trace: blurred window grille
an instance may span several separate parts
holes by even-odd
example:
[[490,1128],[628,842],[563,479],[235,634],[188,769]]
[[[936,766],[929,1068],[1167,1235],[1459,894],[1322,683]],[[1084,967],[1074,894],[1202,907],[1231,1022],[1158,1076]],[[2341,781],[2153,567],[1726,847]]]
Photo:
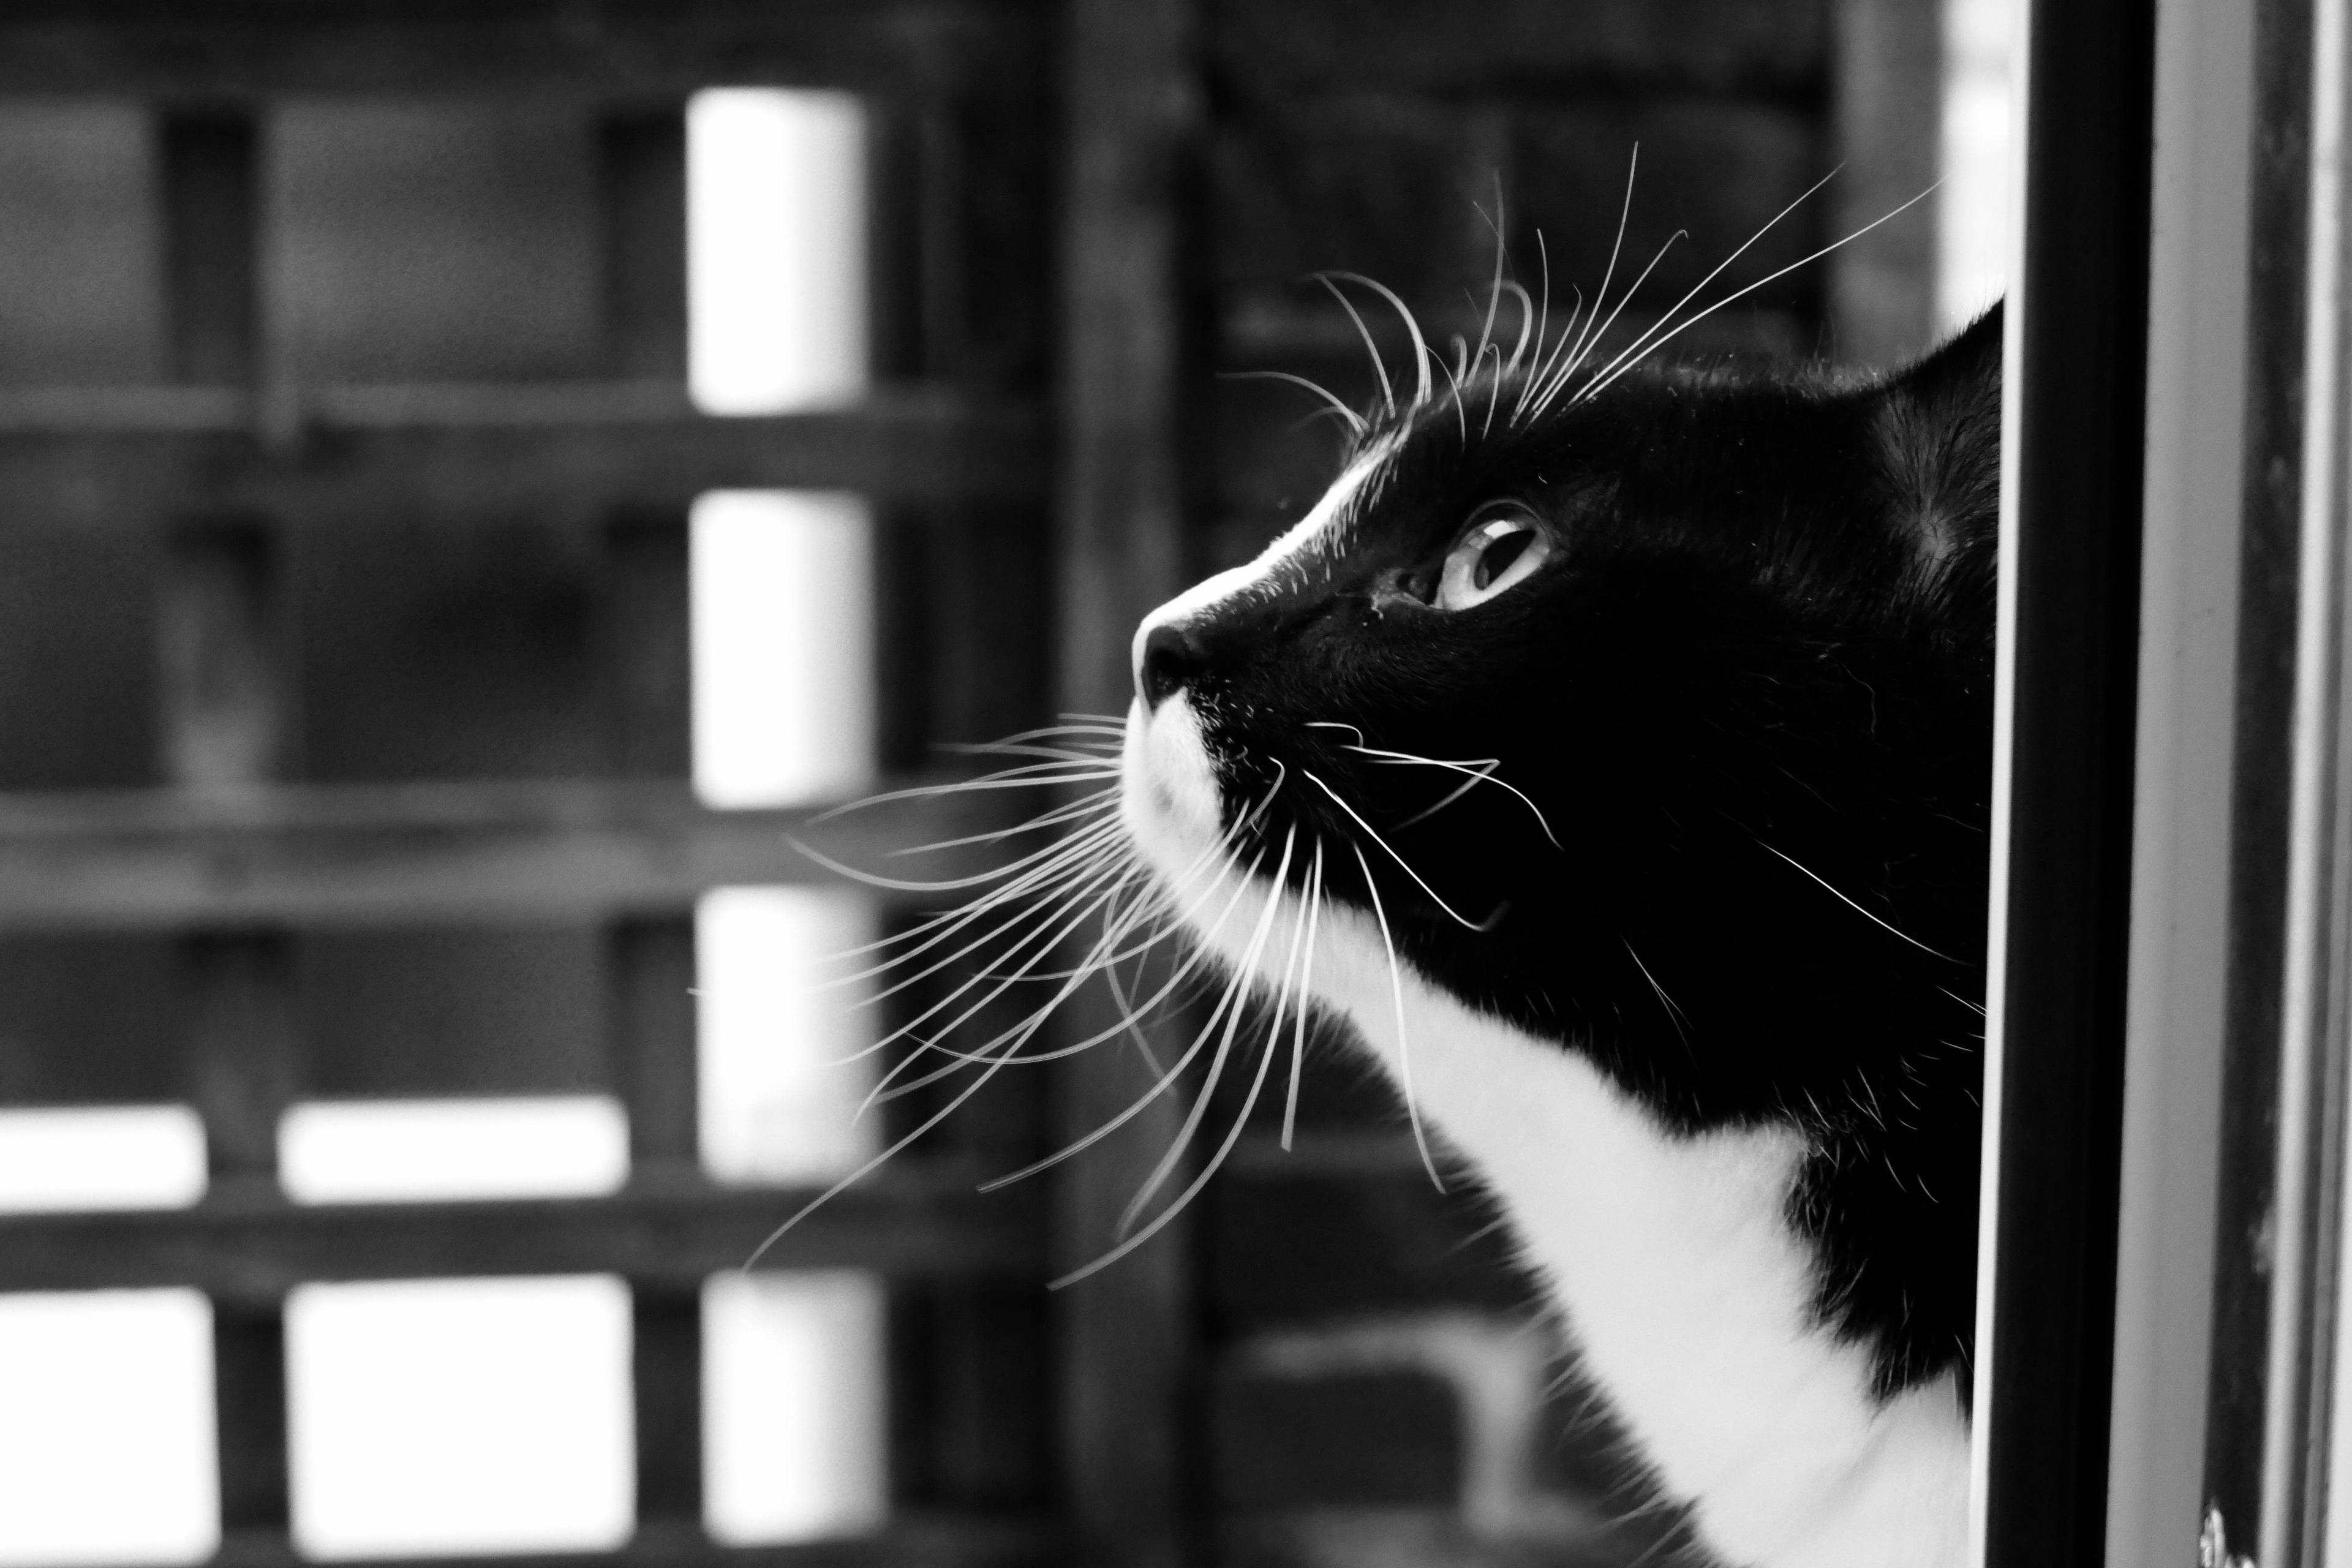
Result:
[[[596,1277],[300,1286],[286,1309],[291,1527],[300,1551],[316,1558],[616,1547],[633,1529],[629,1291],[619,1279]],[[179,1289],[0,1297],[0,1563],[198,1562],[220,1544],[209,1309],[200,1292]],[[856,98],[840,92],[724,89],[697,93],[686,110],[688,389],[705,413],[750,416],[845,403],[866,393],[865,114]],[[866,505],[854,495],[730,491],[701,497],[689,521],[692,767],[696,791],[713,806],[759,806],[856,791],[873,776],[872,574]],[[854,1115],[873,1075],[857,1053],[871,1035],[856,988],[829,983],[876,926],[866,901],[830,891],[744,887],[708,894],[695,915],[701,1162],[715,1179],[761,1184],[830,1180],[872,1153],[872,1133]],[[883,1514],[882,1291],[870,1276],[835,1273],[713,1278],[702,1294],[706,1525],[725,1543],[784,1542],[871,1528]],[[628,1180],[628,1124],[618,1101],[590,1097],[296,1103],[278,1126],[278,1180],[298,1203],[350,1204],[610,1194]],[[186,1106],[0,1110],[0,1211],[171,1207],[196,1203],[207,1187],[204,1126]],[[0,154],[0,199],[16,194]]]

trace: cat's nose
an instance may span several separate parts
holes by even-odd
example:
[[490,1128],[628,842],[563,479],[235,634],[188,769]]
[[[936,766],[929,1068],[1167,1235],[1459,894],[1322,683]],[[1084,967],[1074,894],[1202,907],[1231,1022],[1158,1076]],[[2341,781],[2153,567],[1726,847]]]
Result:
[[1204,662],[1201,645],[1181,622],[1162,622],[1149,628],[1138,642],[1135,662],[1136,692],[1147,711],[1153,710],[1199,673]]

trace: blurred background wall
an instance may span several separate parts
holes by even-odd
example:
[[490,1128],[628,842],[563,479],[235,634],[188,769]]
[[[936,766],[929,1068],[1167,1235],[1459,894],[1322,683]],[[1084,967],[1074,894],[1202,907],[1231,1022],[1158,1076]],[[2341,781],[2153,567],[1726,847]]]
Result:
[[[1624,254],[1642,262],[1683,230],[1620,320],[1627,342],[1753,237],[1697,304],[1790,269],[1693,329],[1681,351],[1856,368],[1896,363],[1999,291],[2007,6],[1978,0],[1197,0],[572,3],[233,5],[103,2],[0,21],[0,1562],[27,1563],[553,1553],[614,1562],[1659,1563],[1680,1544],[1572,1378],[1476,1200],[1431,1193],[1384,1090],[1336,1051],[1312,1066],[1295,1152],[1254,1131],[1185,1221],[1118,1268],[1049,1298],[1044,1279],[1109,1245],[1101,1226],[1158,1151],[1147,1140],[984,1198],[975,1181],[1033,1158],[1127,1079],[1086,1063],[1001,1084],[741,1274],[733,1268],[808,1197],[945,1103],[918,1093],[852,1120],[877,1067],[857,1051],[955,978],[882,999],[832,956],[908,927],[924,905],[848,889],[784,843],[797,830],[853,858],[992,825],[965,804],[817,825],[831,802],[962,764],[939,748],[1019,731],[1116,682],[1128,611],[1088,631],[1089,529],[1134,552],[1130,598],[1245,559],[1314,500],[1336,449],[1300,394],[1232,370],[1309,374],[1360,405],[1378,395],[1353,324],[1306,274],[1351,269],[1398,289],[1435,339],[1476,333],[1498,240],[1521,282],[1591,290],[1604,272],[1638,145]],[[1943,180],[1929,198],[1825,259],[1799,263]],[[1160,486],[1116,506],[1089,474]]]

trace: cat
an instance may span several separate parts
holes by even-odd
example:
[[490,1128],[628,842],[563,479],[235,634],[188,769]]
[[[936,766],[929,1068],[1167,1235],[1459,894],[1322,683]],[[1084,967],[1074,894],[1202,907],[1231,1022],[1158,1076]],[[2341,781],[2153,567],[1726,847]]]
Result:
[[1148,616],[1133,637],[1134,701],[1117,742],[1118,828],[1150,873],[1154,903],[1219,964],[1283,1008],[1332,1018],[1392,1076],[1419,1136],[1491,1193],[1587,1372],[1709,1551],[1758,1568],[1942,1568],[1965,1557],[1990,800],[2000,345],[1999,308],[1909,368],[1864,380],[1601,358],[1583,336],[1520,331],[1517,350],[1459,350],[1434,386],[1415,331],[1419,375],[1362,416],[1329,491],[1254,563],[1211,578]]

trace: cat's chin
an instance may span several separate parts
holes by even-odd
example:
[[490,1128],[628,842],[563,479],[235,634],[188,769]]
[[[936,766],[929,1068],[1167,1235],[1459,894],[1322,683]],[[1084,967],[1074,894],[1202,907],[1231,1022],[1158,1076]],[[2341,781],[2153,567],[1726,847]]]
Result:
[[1171,883],[1197,874],[1216,853],[1223,835],[1221,795],[1198,715],[1188,696],[1179,693],[1150,710],[1138,700],[1129,714],[1122,756],[1121,815],[1143,858]]

